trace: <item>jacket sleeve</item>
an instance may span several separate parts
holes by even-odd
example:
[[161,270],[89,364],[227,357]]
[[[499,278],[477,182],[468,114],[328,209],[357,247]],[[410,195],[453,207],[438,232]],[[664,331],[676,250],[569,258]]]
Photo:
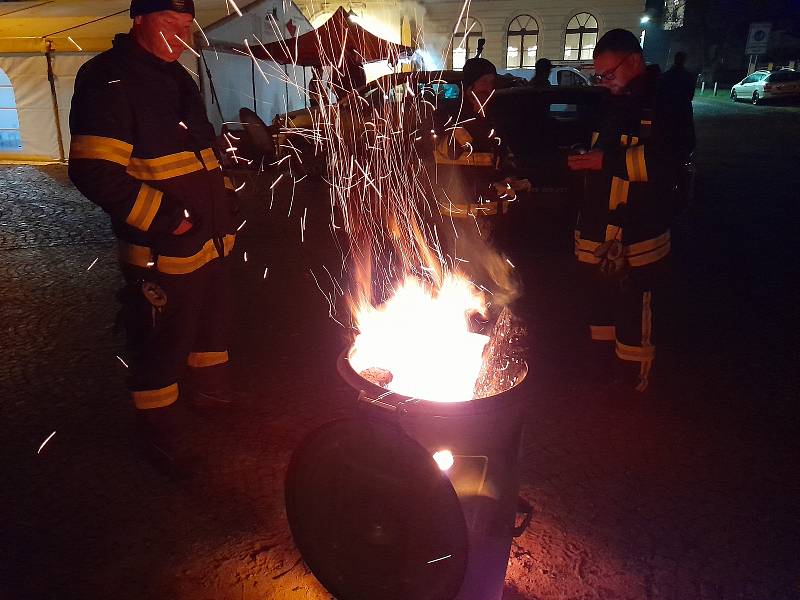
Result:
[[132,154],[134,139],[134,125],[124,87],[121,82],[110,77],[98,76],[98,72],[82,69],[77,76],[70,117],[71,142],[69,156],[69,176],[81,193],[108,213],[115,224],[125,223],[131,227],[144,232],[159,233],[170,233],[179,225],[183,217],[183,208],[175,199],[165,196],[162,191],[129,175],[127,169]]

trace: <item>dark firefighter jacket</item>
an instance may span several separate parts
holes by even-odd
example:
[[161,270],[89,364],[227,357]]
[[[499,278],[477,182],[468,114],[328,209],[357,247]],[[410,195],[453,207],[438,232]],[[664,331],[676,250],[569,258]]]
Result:
[[[145,51],[126,33],[115,37],[113,48],[86,62],[77,75],[70,117],[71,139],[69,173],[71,179],[83,194],[109,214],[114,232],[120,242],[120,262],[143,267],[151,267],[168,274],[189,274],[214,259],[229,253],[234,243],[233,201],[228,195],[218,160],[213,149],[215,137],[196,84],[180,64],[166,62]],[[172,234],[187,213],[194,226],[180,236]]]
[[[490,106],[483,112],[476,111],[472,103],[460,100],[443,102],[434,113],[434,128],[436,139],[434,150],[437,182],[442,193],[436,195],[443,215],[458,217],[495,215],[506,212],[509,202],[497,196],[492,184],[503,179],[502,170],[504,160],[509,152],[495,128]],[[462,146],[455,139],[455,130],[459,126],[473,139],[468,146]]]
[[673,214],[675,186],[694,145],[691,113],[671,95],[660,88],[658,71],[649,70],[630,83],[627,95],[608,97],[601,115],[600,129],[592,135],[592,147],[604,151],[603,169],[598,172],[589,172],[586,176],[586,190],[580,209],[575,235],[575,252],[579,261],[596,264],[602,260],[593,253],[604,241],[621,240],[630,267],[639,267],[654,263],[670,253],[670,226]]

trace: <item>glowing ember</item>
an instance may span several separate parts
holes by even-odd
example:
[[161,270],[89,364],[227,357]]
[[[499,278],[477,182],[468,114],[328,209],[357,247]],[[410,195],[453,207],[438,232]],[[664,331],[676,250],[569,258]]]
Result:
[[490,338],[469,331],[469,314],[485,312],[484,296],[469,281],[458,275],[446,274],[437,294],[417,279],[408,276],[389,300],[377,307],[365,304],[356,310],[357,334],[350,360],[354,368],[358,373],[374,367],[388,370],[393,377],[385,387],[400,394],[428,400],[447,402],[467,401],[473,398],[475,383],[481,367],[483,349]]

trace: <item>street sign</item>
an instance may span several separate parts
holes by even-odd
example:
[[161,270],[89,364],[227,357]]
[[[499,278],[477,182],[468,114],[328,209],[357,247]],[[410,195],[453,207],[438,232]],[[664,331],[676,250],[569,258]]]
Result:
[[768,22],[764,23],[751,23],[748,35],[745,53],[747,55],[759,55],[767,52],[771,23]]

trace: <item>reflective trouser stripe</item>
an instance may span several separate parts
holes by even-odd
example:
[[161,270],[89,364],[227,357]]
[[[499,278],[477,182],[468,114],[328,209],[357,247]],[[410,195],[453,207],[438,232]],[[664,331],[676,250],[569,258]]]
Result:
[[648,177],[645,156],[645,146],[635,146],[626,151],[627,180],[634,182],[648,182]]
[[133,206],[125,222],[142,231],[148,231],[160,207],[164,193],[146,184],[142,184]]
[[226,363],[228,362],[229,356],[227,351],[223,351],[221,352],[193,352],[189,354],[187,363],[189,367],[200,368],[209,367]]
[[655,357],[655,348],[653,345],[646,347],[626,345],[618,340],[616,342],[616,355],[623,360],[640,362],[647,360],[653,360]]
[[137,409],[149,409],[162,408],[171,405],[178,399],[179,391],[178,384],[174,383],[166,387],[154,390],[131,391],[131,394],[135,405]]
[[85,135],[75,135],[71,137],[69,157],[70,160],[83,159],[92,159],[109,161],[124,166],[128,166],[133,148],[131,144],[118,139],[99,136]]
[[616,341],[616,330],[615,326],[600,326],[590,325],[590,334],[592,340],[601,341]]
[[591,137],[591,143],[590,147],[592,147],[593,148],[596,144],[599,138],[600,133],[597,131],[593,131]]

